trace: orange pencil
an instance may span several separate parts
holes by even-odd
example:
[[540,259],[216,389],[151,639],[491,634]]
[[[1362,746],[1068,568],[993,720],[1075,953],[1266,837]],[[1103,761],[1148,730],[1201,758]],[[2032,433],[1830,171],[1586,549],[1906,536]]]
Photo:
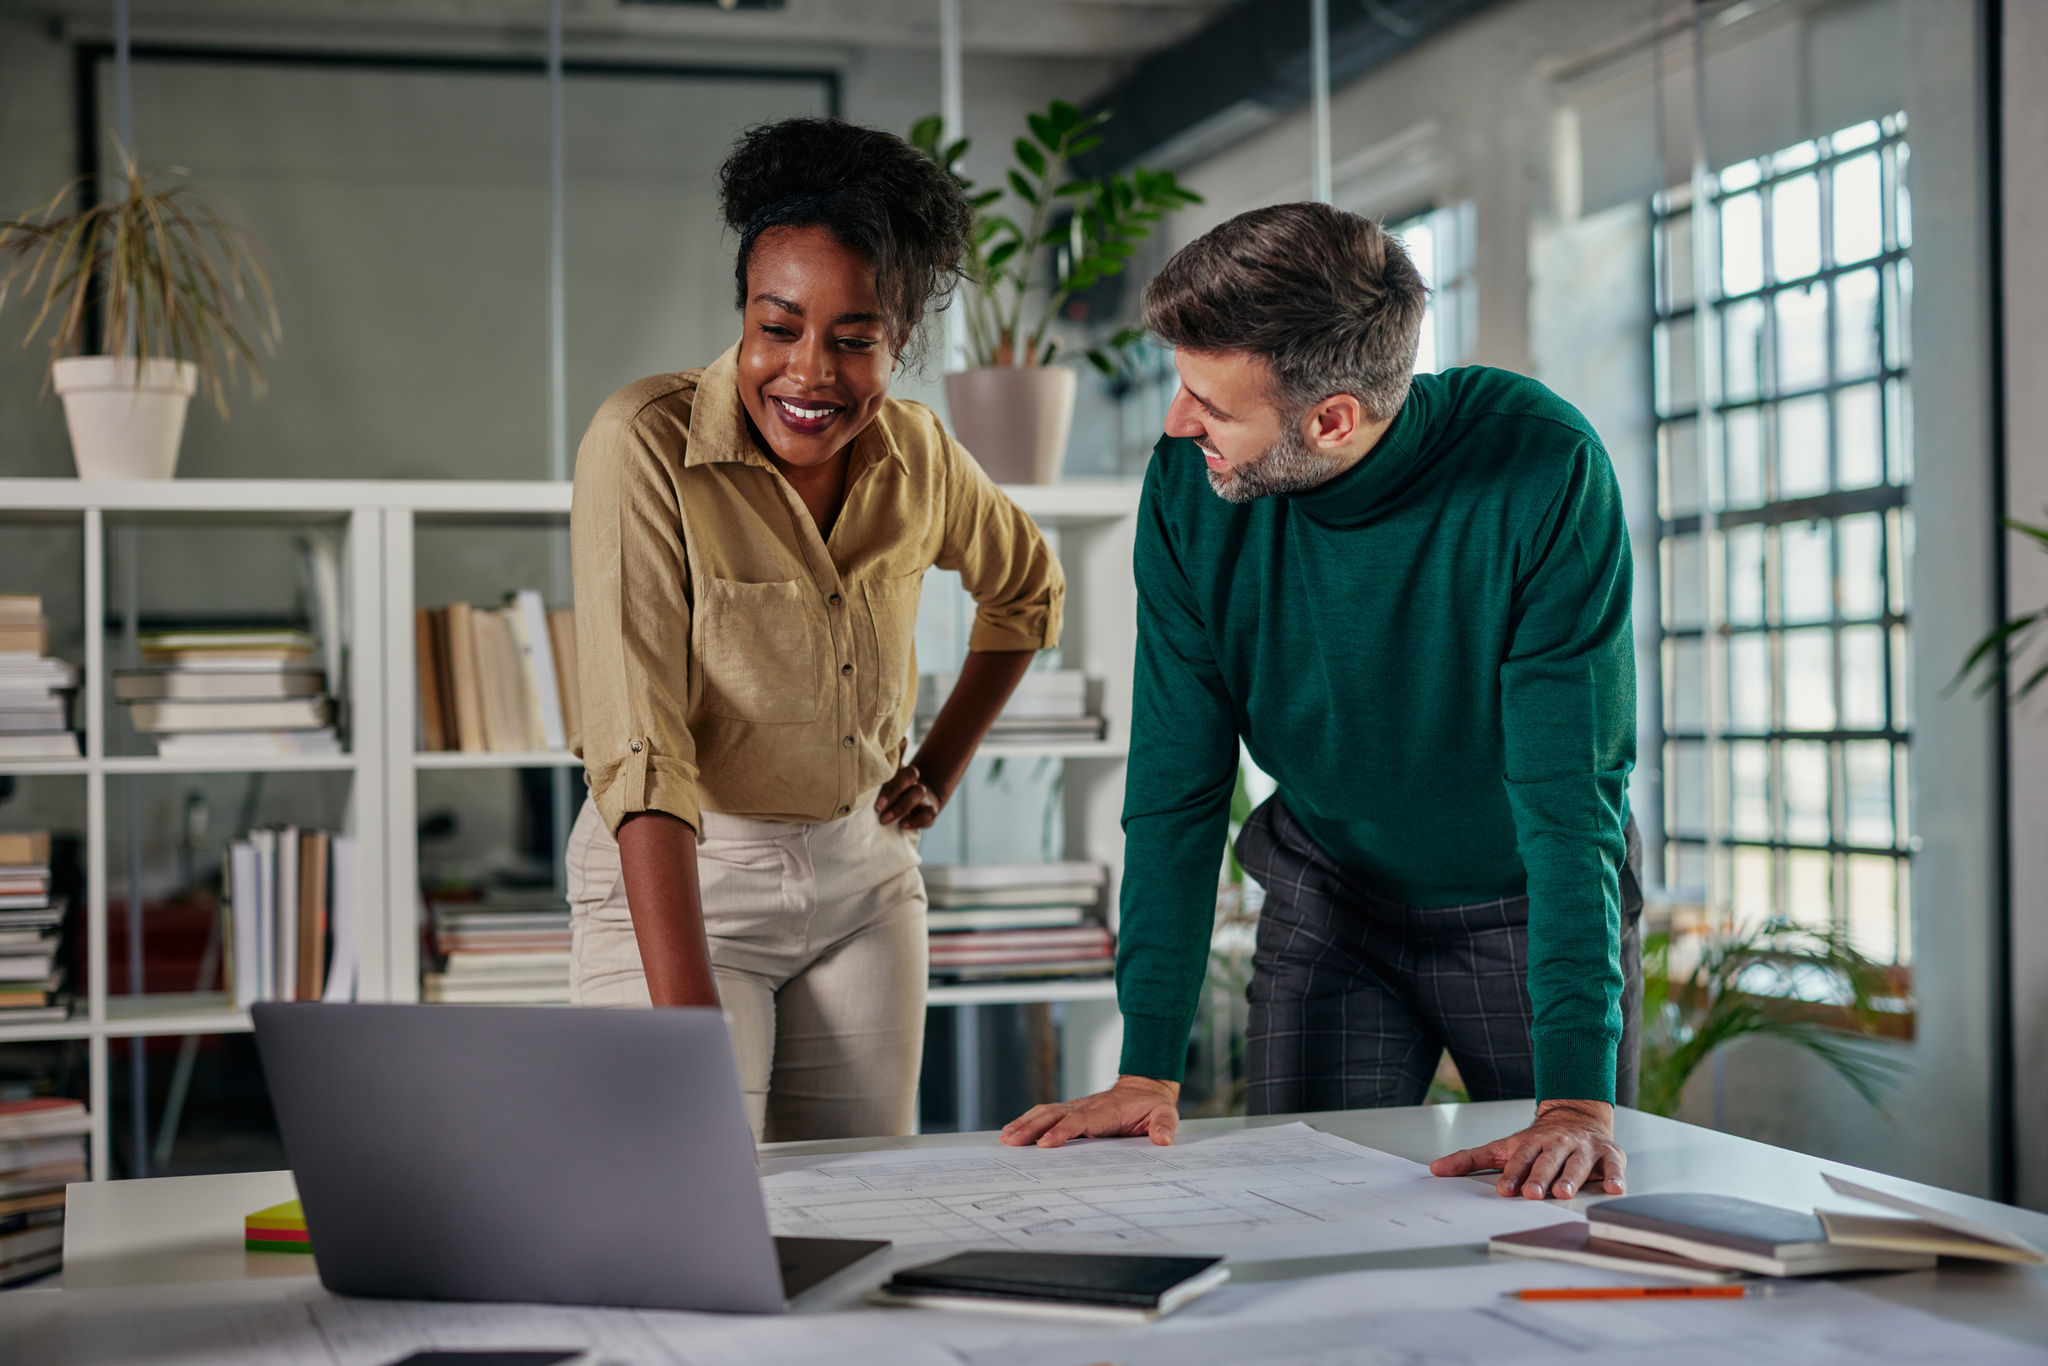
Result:
[[1508,1292],[1507,1297],[1527,1301],[1574,1301],[1628,1299],[1730,1299],[1768,1296],[1773,1292],[1769,1285],[1657,1285],[1646,1286],[1539,1288]]

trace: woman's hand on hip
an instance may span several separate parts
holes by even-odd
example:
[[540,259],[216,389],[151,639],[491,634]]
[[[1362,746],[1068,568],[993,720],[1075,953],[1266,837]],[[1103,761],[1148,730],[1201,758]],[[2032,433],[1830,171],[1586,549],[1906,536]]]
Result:
[[925,830],[933,824],[943,806],[947,794],[924,782],[916,764],[901,766],[894,776],[883,785],[877,800],[876,809],[882,824],[899,823],[905,831]]

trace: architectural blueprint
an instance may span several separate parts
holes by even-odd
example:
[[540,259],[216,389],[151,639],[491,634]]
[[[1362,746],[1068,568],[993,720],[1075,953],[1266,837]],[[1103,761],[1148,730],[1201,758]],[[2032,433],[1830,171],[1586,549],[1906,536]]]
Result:
[[1296,1124],[1239,1131],[1162,1147],[1143,1139],[1095,1141],[1055,1149],[972,1147],[772,1159],[763,1166],[771,1223],[779,1234],[884,1239],[922,1255],[966,1246],[1093,1250],[1181,1249],[1242,1257],[1279,1258],[1483,1242],[1494,1234],[1578,1217],[1556,1206],[1500,1198],[1479,1183],[1431,1177],[1424,1166]]

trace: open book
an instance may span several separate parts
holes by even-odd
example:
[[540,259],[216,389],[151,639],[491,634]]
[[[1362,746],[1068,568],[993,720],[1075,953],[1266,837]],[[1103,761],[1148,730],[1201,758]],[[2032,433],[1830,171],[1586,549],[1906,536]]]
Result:
[[1825,1228],[1829,1242],[1840,1246],[1924,1253],[1981,1260],[2026,1264],[2048,1264],[2048,1253],[2008,1230],[1854,1183],[1832,1173],[1822,1173],[1829,1186],[1839,1194],[1898,1211],[1911,1217],[1903,1218],[1822,1210],[1816,1211]]

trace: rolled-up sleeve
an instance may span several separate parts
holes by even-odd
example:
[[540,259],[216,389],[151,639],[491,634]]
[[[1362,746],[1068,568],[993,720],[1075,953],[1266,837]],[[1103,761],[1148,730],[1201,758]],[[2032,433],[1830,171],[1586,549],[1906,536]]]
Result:
[[995,485],[959,443],[941,429],[938,435],[944,449],[946,503],[938,567],[957,572],[978,608],[967,646],[974,651],[1035,651],[1058,646],[1066,585],[1060,565],[1035,522]]
[[606,407],[595,417],[580,446],[575,474],[571,529],[576,634],[583,718],[582,753],[596,809],[612,832],[632,814],[659,810],[699,828],[699,790],[696,748],[687,721],[691,613],[676,468],[651,449],[629,414]]

